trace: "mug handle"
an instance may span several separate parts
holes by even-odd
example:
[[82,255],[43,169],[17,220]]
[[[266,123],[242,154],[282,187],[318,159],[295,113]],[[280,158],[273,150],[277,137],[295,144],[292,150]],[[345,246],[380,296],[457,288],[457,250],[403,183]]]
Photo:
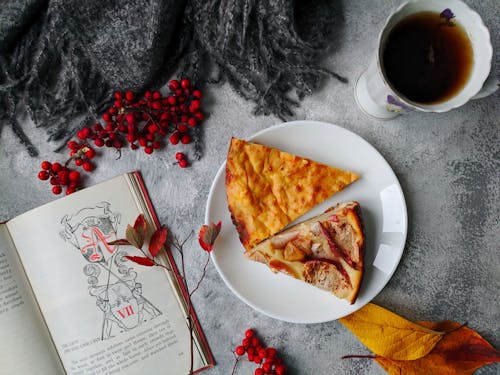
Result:
[[474,96],[470,99],[478,99],[483,98],[492,94],[497,91],[498,88],[500,83],[497,77],[493,75],[490,75],[486,80],[483,85],[483,86],[479,92]]

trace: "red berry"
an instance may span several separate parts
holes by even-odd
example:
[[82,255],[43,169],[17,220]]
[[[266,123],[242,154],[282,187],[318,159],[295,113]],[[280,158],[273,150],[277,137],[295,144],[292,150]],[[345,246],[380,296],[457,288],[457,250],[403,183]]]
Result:
[[111,115],[108,113],[104,113],[104,115],[102,117],[105,122],[110,122],[112,119]]
[[132,150],[135,150],[140,147],[136,144],[134,143],[133,142],[130,146]]
[[60,163],[56,162],[57,163],[53,163],[51,167],[52,171],[56,173],[61,171],[63,167],[62,166]]
[[105,130],[109,132],[110,132],[114,131],[115,127],[116,126],[112,123],[108,123],[107,125],[106,123]]
[[168,85],[169,89],[173,91],[179,89],[180,85],[179,81],[175,80],[171,80]]
[[173,106],[175,106],[177,103],[177,98],[174,96],[169,96],[167,99],[169,104]]
[[53,185],[58,185],[59,183],[57,178],[55,177],[51,177],[49,181],[50,184]]
[[58,177],[60,184],[65,185],[69,184],[68,183],[69,177],[69,172],[67,169],[63,169],[58,173]]
[[178,125],[177,129],[180,133],[184,133],[188,131],[188,127],[186,125],[182,124],[181,124],[179,125]]
[[77,171],[71,171],[69,174],[69,180],[73,182],[78,182],[80,179],[80,173]]
[[105,143],[103,139],[101,138],[97,138],[94,140],[94,144],[98,147],[100,147],[104,146]]
[[251,340],[248,338],[244,338],[242,341],[242,345],[246,348],[248,348],[251,344]]
[[184,159],[185,159],[185,155],[181,152],[177,152],[175,155],[176,160],[179,160],[177,161]]
[[269,358],[274,358],[276,356],[277,352],[275,348],[271,347],[266,349],[267,353],[266,357]]
[[82,165],[84,161],[80,158],[77,158],[74,160],[76,165],[79,166],[81,166]]
[[187,135],[183,135],[181,139],[181,143],[185,144],[189,144],[191,141],[191,140],[190,136],[186,134]]
[[88,172],[92,171],[94,169],[94,165],[91,162],[87,161],[83,163],[82,166],[83,169]]
[[133,100],[135,95],[134,94],[132,91],[127,91],[125,95],[125,97],[127,101],[131,101]]
[[128,142],[132,143],[136,141],[136,139],[137,139],[135,135],[131,134],[128,134],[126,138]]
[[261,359],[258,355],[256,356],[254,356],[254,363],[259,364],[260,364],[262,360]]
[[93,127],[94,131],[96,131],[97,132],[102,130],[102,125],[100,123],[96,123],[96,125],[95,123]]
[[162,107],[162,105],[160,101],[156,101],[152,103],[152,105],[153,109],[158,110],[160,110]]
[[66,191],[66,195],[69,195],[75,192],[77,190],[73,187],[68,187]]
[[79,139],[84,140],[88,137],[90,133],[90,129],[86,127],[78,131],[77,136]]
[[175,145],[179,143],[179,134],[178,132],[174,132],[170,137],[169,140],[171,144]]
[[265,375],[265,371],[261,368],[257,368],[256,370],[255,368],[254,375]]
[[204,116],[202,112],[198,112],[194,113],[194,116],[197,121],[200,122],[204,120]]
[[245,337],[250,338],[254,337],[255,333],[252,329],[247,329],[245,332]]
[[142,137],[138,139],[138,142],[141,147],[145,147],[147,145],[147,141],[146,138]]
[[248,353],[247,355],[247,359],[252,362],[253,362],[254,358],[254,356],[252,354]]
[[41,180],[46,180],[50,177],[49,172],[48,172],[44,170],[38,173],[38,178]]
[[61,193],[62,191],[62,189],[60,185],[56,185],[52,187],[52,190],[53,194],[57,195]]
[[131,125],[135,123],[135,117],[133,113],[127,113],[125,118],[127,122],[127,123]]
[[266,349],[262,348],[261,347],[258,351],[258,353],[259,357],[264,358],[262,359],[266,358],[267,354]]
[[95,153],[96,154],[94,150],[90,148],[85,152],[85,157],[88,159],[93,159],[91,158],[95,157]]
[[109,148],[109,147],[113,147],[113,140],[109,139],[105,141],[105,146]]
[[153,149],[159,149],[161,146],[161,142],[157,141],[154,141],[152,144]]
[[242,345],[236,347],[235,352],[238,356],[243,356],[241,355],[245,354],[245,349]]
[[287,367],[283,364],[281,364],[275,367],[275,371],[277,375],[285,375],[287,370]]
[[184,168],[186,168],[188,165],[188,163],[186,159],[183,159],[179,160],[179,167]]
[[41,168],[44,170],[48,170],[51,169],[51,163],[47,161],[43,161],[41,164]]
[[150,91],[146,91],[144,95],[145,98],[147,99],[151,99],[152,97],[152,93]]
[[260,345],[260,343],[257,337],[253,336],[252,338],[251,336],[251,344],[252,346],[256,346]]
[[152,154],[153,152],[153,147],[149,146],[145,146],[147,147],[144,147],[144,152],[147,154]]
[[197,122],[195,118],[189,118],[187,122],[190,127],[195,127],[197,124]]
[[203,95],[202,94],[201,90],[195,89],[192,94],[192,96],[199,99],[202,98]]
[[198,99],[191,101],[190,107],[189,107],[191,112],[196,112],[201,108],[201,104],[200,100],[196,100]]
[[72,150],[76,150],[80,147],[79,146],[78,142],[74,141],[69,141],[68,144],[68,148]]
[[262,369],[266,372],[267,372],[271,371],[272,367],[272,364],[270,363],[266,363],[268,362],[264,363],[262,366]]
[[161,99],[162,95],[159,91],[155,91],[152,96],[154,100],[156,100]]
[[190,79],[182,79],[180,83],[182,88],[185,89],[189,89],[191,85],[190,81],[188,80]]

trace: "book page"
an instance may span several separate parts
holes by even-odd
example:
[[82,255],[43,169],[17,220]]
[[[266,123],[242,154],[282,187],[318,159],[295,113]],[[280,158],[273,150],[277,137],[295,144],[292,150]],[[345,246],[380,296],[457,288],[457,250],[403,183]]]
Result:
[[[142,255],[138,250],[128,246],[115,246],[106,244],[118,238],[124,238],[127,224],[133,224],[140,211],[127,182],[125,175],[70,195],[11,220],[8,225],[21,259],[66,371],[70,374],[112,374],[125,371],[129,374],[185,374],[189,368],[190,339],[186,321],[165,271],[161,268],[140,266],[127,260],[124,255]],[[195,370],[205,365],[198,351],[195,351]]]
[[32,374],[49,375],[64,374],[57,353],[54,348],[42,317],[35,302],[28,282],[24,274],[5,224],[0,224],[0,360],[0,374]]

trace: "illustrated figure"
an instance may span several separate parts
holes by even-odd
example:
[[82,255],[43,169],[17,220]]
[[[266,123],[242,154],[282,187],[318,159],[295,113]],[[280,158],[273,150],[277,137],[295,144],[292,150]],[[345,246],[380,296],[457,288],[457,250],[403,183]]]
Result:
[[117,332],[127,331],[141,325],[141,324],[158,316],[162,313],[142,295],[142,284],[136,281],[137,274],[133,269],[126,266],[128,262],[125,257],[126,253],[118,250],[118,246],[108,244],[116,239],[117,228],[121,218],[121,214],[112,212],[108,202],[102,202],[93,207],[87,207],[80,210],[73,215],[66,215],[60,220],[65,229],[60,234],[62,238],[69,242],[80,251],[87,263],[83,269],[88,281],[90,295],[96,298],[96,304],[103,314],[103,318],[101,330],[101,339],[107,339],[115,336]]

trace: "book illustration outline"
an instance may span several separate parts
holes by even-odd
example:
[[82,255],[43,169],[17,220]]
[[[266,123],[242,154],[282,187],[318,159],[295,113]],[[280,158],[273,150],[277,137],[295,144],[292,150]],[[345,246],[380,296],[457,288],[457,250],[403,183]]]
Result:
[[79,250],[86,262],[83,268],[83,273],[87,278],[89,295],[96,299],[96,305],[103,314],[100,335],[102,341],[113,337],[122,332],[129,331],[163,314],[143,295],[142,283],[137,280],[137,274],[133,267],[128,267],[129,262],[124,256],[126,252],[119,250],[119,245],[112,245],[108,243],[117,239],[117,232],[121,219],[121,214],[110,210],[110,202],[101,202],[92,207],[84,207],[72,215],[68,214],[63,216],[61,220],[64,230],[60,232],[60,236],[74,247]]

